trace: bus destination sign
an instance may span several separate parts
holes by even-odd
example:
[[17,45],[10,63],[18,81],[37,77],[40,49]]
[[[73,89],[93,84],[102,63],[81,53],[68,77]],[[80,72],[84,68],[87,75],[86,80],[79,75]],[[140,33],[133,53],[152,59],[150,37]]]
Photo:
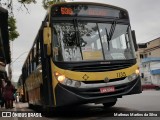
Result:
[[60,17],[64,16],[62,17],[73,16],[82,16],[86,17],[84,16],[99,17],[107,17],[122,18],[128,18],[127,15],[126,11],[121,10],[113,8],[102,6],[86,5],[70,5],[68,6],[53,6],[52,9],[52,17]]
[[[89,9],[89,11],[88,9],[84,15],[84,11],[83,14],[83,15],[96,16],[107,16],[107,12],[105,9],[105,11],[101,9]],[[74,12],[72,8],[62,7],[61,8],[61,14],[64,15],[74,15]],[[81,14],[82,14],[82,13],[81,12]]]

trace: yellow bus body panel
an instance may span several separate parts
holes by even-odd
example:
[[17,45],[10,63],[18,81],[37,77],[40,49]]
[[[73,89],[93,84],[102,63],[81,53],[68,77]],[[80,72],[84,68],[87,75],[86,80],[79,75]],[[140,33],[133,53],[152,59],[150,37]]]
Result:
[[[134,71],[138,69],[138,65],[136,64],[128,68],[123,69],[119,70],[110,71],[104,72],[81,72],[66,70],[59,68],[51,61],[52,81],[53,87],[54,101],[55,107],[56,105],[56,100],[55,89],[58,83],[58,82],[55,77],[54,74],[56,72],[60,73],[61,74],[66,76],[64,77],[74,80],[81,81],[92,81],[103,80],[107,77],[109,79],[110,79],[123,78],[119,76],[119,73],[125,73],[126,76],[128,76],[136,72]],[[87,80],[84,79],[84,76],[88,76],[87,79]]]

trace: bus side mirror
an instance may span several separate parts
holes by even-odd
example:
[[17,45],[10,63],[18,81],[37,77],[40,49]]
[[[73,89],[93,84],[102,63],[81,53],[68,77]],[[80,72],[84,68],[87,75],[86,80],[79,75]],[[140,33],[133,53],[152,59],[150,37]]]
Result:
[[138,47],[136,39],[135,32],[133,29],[131,33],[132,34],[132,38],[135,50],[136,52],[138,49]]
[[47,52],[47,55],[50,56],[51,54],[51,28],[47,26],[48,27],[44,27],[43,32],[43,38],[44,44],[48,47],[46,48]]

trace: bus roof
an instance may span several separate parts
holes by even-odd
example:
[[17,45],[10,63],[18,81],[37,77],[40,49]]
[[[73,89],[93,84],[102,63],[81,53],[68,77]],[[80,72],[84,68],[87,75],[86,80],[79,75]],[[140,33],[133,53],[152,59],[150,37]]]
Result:
[[108,4],[101,3],[91,2],[64,2],[60,3],[53,4],[49,7],[51,7],[59,5],[68,5],[66,4],[71,5],[73,4],[74,5],[95,5],[100,6],[109,7],[121,10],[128,12],[126,9],[112,5]]

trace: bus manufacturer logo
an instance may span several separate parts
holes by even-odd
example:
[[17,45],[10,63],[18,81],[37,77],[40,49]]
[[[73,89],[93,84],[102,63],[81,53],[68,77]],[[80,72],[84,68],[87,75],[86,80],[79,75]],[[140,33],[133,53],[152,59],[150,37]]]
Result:
[[100,64],[111,64],[111,62],[100,62]]
[[108,83],[109,82],[109,78],[107,76],[104,80],[104,82]]
[[86,74],[82,77],[85,81],[88,80],[89,76],[88,76]]

